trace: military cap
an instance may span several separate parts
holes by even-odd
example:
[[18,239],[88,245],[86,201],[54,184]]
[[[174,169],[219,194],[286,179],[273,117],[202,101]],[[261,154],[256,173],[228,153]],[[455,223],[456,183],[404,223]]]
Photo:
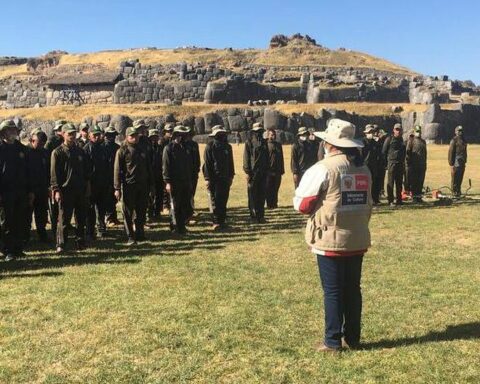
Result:
[[173,133],[185,134],[189,132],[189,129],[186,127],[182,125],[178,125],[173,129]]
[[301,127],[298,129],[297,136],[299,136],[304,135],[309,133],[308,129],[305,127]]
[[253,132],[254,131],[257,131],[264,130],[263,124],[261,123],[254,123],[252,127]]
[[82,131],[86,130],[89,131],[90,129],[90,127],[88,123],[81,123],[79,127],[79,130]]
[[89,133],[96,135],[97,134],[102,134],[103,132],[103,130],[97,125],[95,125],[89,128]]
[[136,128],[134,127],[128,127],[126,130],[126,136],[130,136],[137,135],[138,133]]
[[459,126],[456,127],[455,130],[456,133],[462,131],[463,131],[463,127],[459,125]]
[[172,123],[166,123],[163,129],[164,131],[168,131],[169,132],[173,131],[175,125]]
[[56,131],[61,129],[63,125],[67,123],[67,121],[65,120],[59,120],[55,121],[55,124],[53,130]]
[[420,125],[416,125],[414,128],[414,132],[421,132],[422,130],[422,129]]
[[62,129],[61,127],[63,133],[68,133],[77,132],[77,130],[74,124],[72,123],[66,123],[62,125]]
[[224,128],[222,125],[214,125],[216,126],[212,127],[212,133],[208,136],[212,137],[214,137],[219,133],[228,133]]
[[110,126],[106,128],[105,133],[108,134],[118,134],[117,130],[112,126]]
[[12,128],[19,130],[18,129],[18,128],[14,121],[12,120],[4,120],[0,125],[0,132],[2,132],[7,129]]
[[30,137],[37,136],[37,138],[38,138],[44,141],[47,141],[47,137],[46,133],[39,128],[35,129],[31,132]]
[[142,128],[146,128],[148,127],[144,120],[142,119],[138,119],[133,122],[133,127],[137,129]]
[[400,123],[396,123],[394,126],[394,130],[400,130],[402,129],[402,125]]
[[148,132],[148,137],[157,136],[159,135],[159,133],[157,129],[150,129]]
[[371,133],[375,130],[373,126],[374,125],[368,124],[365,126],[364,133]]

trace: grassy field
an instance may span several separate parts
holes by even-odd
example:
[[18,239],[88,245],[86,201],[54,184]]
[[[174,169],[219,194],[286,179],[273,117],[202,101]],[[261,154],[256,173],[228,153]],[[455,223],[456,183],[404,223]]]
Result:
[[[216,104],[206,104],[199,102],[195,103],[185,103],[181,106],[168,106],[164,104],[129,104],[123,105],[117,104],[101,105],[63,106],[56,106],[40,108],[0,109],[0,119],[17,116],[27,119],[36,120],[50,120],[65,119],[79,123],[84,117],[90,116],[124,114],[133,117],[147,117],[165,115],[172,112],[178,119],[191,115],[198,116],[221,109],[235,108],[248,109],[256,109],[265,107],[249,107],[245,104],[230,104],[226,105]],[[321,108],[332,108],[362,115],[371,116],[388,115],[392,114],[392,106],[401,106],[405,112],[425,112],[427,105],[400,103],[375,103],[341,102],[339,103],[303,104],[291,105],[287,104],[267,106],[288,115],[304,112],[317,115]],[[454,104],[442,104],[442,109],[453,108]]]
[[[228,383],[478,383],[480,376],[480,309],[479,305],[480,267],[478,224],[480,216],[480,146],[471,146],[466,176],[473,181],[472,196],[449,207],[434,207],[430,201],[422,207],[407,205],[399,209],[377,208],[372,217],[373,246],[364,259],[363,284],[364,309],[363,324],[363,350],[346,352],[334,356],[317,354],[312,346],[322,339],[323,327],[322,295],[315,261],[303,242],[304,217],[291,210],[293,184],[289,173],[283,180],[279,209],[267,213],[268,224],[250,227],[247,219],[245,179],[241,171],[241,146],[235,148],[237,173],[230,199],[230,231],[222,233],[210,233],[205,190],[201,182],[197,194],[199,221],[187,238],[171,238],[165,221],[148,232],[150,240],[129,250],[117,239],[103,240],[81,253],[58,257],[46,249],[32,248],[26,258],[11,266],[0,261],[0,383],[170,383],[175,382]],[[434,188],[449,184],[449,172],[446,163],[446,146],[429,147],[429,166],[426,184]],[[289,148],[285,148],[286,160],[289,161]]]

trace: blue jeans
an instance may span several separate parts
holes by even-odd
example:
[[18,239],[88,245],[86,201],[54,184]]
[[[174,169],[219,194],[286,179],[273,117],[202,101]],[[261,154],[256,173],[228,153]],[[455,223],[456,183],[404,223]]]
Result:
[[346,257],[333,257],[317,255],[317,259],[322,287],[324,292],[325,322],[325,345],[332,348],[340,348],[342,335],[347,343],[352,346],[358,345],[360,340],[361,322],[362,300],[360,284],[363,255],[350,256]]

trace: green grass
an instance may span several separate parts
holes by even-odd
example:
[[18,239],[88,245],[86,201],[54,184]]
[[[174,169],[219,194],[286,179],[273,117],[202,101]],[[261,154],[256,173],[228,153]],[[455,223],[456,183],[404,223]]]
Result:
[[[290,173],[283,180],[279,210],[267,213],[268,223],[258,227],[250,227],[247,221],[245,178],[241,172],[241,147],[235,147],[237,173],[230,199],[231,231],[223,233],[209,232],[205,189],[201,183],[196,197],[200,212],[199,223],[185,240],[172,238],[164,221],[149,232],[151,240],[130,251],[117,239],[99,241],[97,246],[79,254],[57,257],[45,249],[34,249],[13,267],[0,261],[0,383],[170,383],[175,382],[234,383],[477,383],[480,376],[480,316],[479,297],[480,269],[478,223],[480,216],[480,146],[471,146],[466,178],[472,178],[474,197],[450,207],[433,208],[431,201],[423,209],[407,205],[397,211],[382,207],[375,211],[372,220],[373,246],[364,261],[363,284],[364,309],[362,340],[366,349],[334,356],[317,354],[313,347],[323,335],[323,307],[316,263],[303,241],[304,218],[290,208],[293,189]],[[426,184],[434,188],[450,183],[445,161],[447,147],[429,147],[429,168]]]

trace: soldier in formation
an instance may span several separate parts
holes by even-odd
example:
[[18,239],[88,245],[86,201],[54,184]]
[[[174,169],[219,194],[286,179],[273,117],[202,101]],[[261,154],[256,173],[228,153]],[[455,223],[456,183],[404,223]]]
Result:
[[462,126],[457,126],[455,129],[455,136],[451,141],[449,146],[448,157],[448,162],[451,169],[451,186],[452,192],[455,197],[461,197],[461,187],[465,171],[467,160],[467,143],[464,137],[463,128]]

